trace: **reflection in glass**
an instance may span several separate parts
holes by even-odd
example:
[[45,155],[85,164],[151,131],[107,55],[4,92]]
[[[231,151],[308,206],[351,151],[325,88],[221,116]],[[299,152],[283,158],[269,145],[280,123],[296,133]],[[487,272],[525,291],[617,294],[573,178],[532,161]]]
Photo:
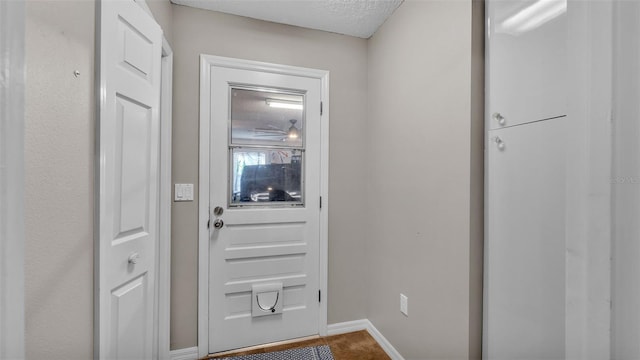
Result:
[[245,148],[232,148],[231,205],[247,205],[263,203],[283,202],[297,204],[303,204],[302,189],[302,151],[295,149],[267,149]]
[[251,145],[297,147],[303,147],[304,107],[304,95],[299,94],[231,87],[231,145]]

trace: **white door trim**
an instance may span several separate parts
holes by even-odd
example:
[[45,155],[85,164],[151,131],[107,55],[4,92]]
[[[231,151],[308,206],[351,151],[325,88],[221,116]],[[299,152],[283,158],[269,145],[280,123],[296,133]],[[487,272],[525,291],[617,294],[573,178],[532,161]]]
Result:
[[[171,294],[170,290],[171,276],[171,217],[172,191],[171,187],[172,179],[171,171],[172,167],[172,101],[173,51],[166,37],[163,32],[162,53],[162,64],[160,124],[160,145],[159,210],[159,235],[157,271],[157,319],[158,323],[155,348],[159,359],[171,359],[170,342],[170,300]],[[146,0],[135,0],[135,2],[155,20],[155,17],[147,4]]]
[[157,350],[159,359],[170,359],[170,291],[171,269],[171,208],[172,200],[171,196],[172,170],[172,97],[173,53],[167,39],[163,35],[162,57],[160,127],[160,166],[159,205],[160,209],[159,224],[159,237],[157,275],[158,279],[158,337]]
[[0,73],[3,74],[0,89],[0,175],[0,239],[0,359],[10,358],[21,359],[25,355],[24,340],[25,317],[24,312],[24,135],[25,59],[25,5],[23,1],[0,1],[0,34],[9,34],[0,36]]
[[321,135],[320,194],[322,198],[322,207],[320,213],[319,285],[322,297],[319,315],[319,335],[327,335],[327,300],[328,252],[328,182],[329,128],[329,71],[274,64],[207,55],[201,55],[200,62],[200,133],[198,210],[199,208],[198,223],[199,228],[198,253],[198,354],[200,358],[209,354],[209,301],[208,297],[209,279],[209,231],[207,226],[209,219],[209,169],[210,129],[209,122],[210,116],[211,66],[217,66],[235,69],[259,71],[287,75],[301,76],[321,80],[322,85],[321,94],[321,100],[323,104],[323,113],[321,117]]

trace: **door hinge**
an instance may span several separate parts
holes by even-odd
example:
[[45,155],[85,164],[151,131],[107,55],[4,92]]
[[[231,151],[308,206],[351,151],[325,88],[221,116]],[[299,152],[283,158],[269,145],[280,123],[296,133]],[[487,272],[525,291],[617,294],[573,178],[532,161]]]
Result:
[[321,100],[320,105],[320,114],[322,117],[323,113],[323,103]]
[[318,293],[318,301],[320,304],[321,300],[321,290],[319,290]]
[[319,204],[319,208],[322,209],[322,198],[320,195]]

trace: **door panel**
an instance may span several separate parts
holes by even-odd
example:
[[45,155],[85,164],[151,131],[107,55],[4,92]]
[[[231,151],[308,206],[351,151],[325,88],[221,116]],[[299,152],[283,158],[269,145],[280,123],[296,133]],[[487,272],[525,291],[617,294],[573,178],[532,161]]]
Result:
[[98,313],[96,337],[96,357],[107,359],[144,359],[152,357],[155,322],[155,296],[158,229],[159,113],[162,32],[160,28],[150,16],[132,0],[100,1],[100,109],[98,129],[99,156],[98,185],[99,192],[97,218],[99,232],[97,242],[98,258],[96,262],[97,284],[96,309]]
[[151,124],[151,110],[146,106],[123,98],[118,94],[116,100],[116,154],[114,158],[115,165],[115,193],[120,195],[115,198],[116,203],[114,207],[116,220],[113,224],[118,226],[116,230],[116,240],[121,241],[125,239],[134,239],[148,234],[149,210],[147,206],[152,172],[150,160],[149,135]]
[[[319,330],[319,265],[320,127],[320,80],[303,77],[234,69],[213,66],[211,73],[211,115],[210,192],[211,224],[221,219],[225,224],[217,229],[213,225],[210,232],[209,351],[215,352],[317,334]],[[283,286],[278,298],[283,312],[255,315],[254,287],[265,285]],[[277,112],[271,109],[273,98],[296,108]],[[214,207],[222,207],[223,213],[219,215],[213,213]],[[233,97],[241,97],[243,101],[239,106]]]
[[[487,56],[487,87],[490,95],[488,105],[487,129],[494,129],[567,115],[566,77],[567,69],[567,0],[492,0],[487,2],[488,29]],[[496,118],[495,114],[500,114],[503,118]]]
[[140,304],[144,304],[148,301],[147,278],[146,273],[118,287],[112,291],[112,337],[117,345],[113,352],[117,359],[143,359],[147,357],[149,353],[139,343],[139,339],[143,339],[146,337],[147,313],[143,311],[139,311]]
[[488,225],[485,243],[485,270],[484,359],[564,359],[565,329],[565,263],[566,135],[566,117],[490,131],[487,149],[489,155],[488,182]]

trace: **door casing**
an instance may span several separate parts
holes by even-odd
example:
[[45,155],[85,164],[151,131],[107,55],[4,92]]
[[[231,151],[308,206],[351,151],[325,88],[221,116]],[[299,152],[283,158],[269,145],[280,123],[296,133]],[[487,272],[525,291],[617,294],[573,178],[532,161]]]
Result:
[[320,210],[319,259],[319,285],[322,299],[320,305],[318,334],[327,335],[327,308],[328,260],[328,211],[329,205],[328,188],[329,122],[329,71],[223,57],[202,54],[200,58],[200,118],[199,177],[198,206],[199,212],[198,219],[199,233],[198,250],[198,356],[203,357],[209,354],[209,236],[208,222],[210,218],[209,201],[209,185],[210,115],[211,69],[213,66],[245,70],[261,71],[278,74],[308,77],[321,80],[321,97],[322,105],[320,147],[321,158],[320,169],[320,193],[322,200],[322,206]]
[[[159,214],[159,236],[156,273],[157,277],[157,285],[156,289],[157,297],[157,319],[158,327],[154,339],[154,348],[157,352],[157,359],[170,359],[170,300],[171,294],[170,290],[171,276],[171,215],[172,191],[171,187],[172,181],[172,115],[173,63],[173,51],[164,33],[163,28],[162,45],[161,74],[160,135]],[[145,0],[134,0],[154,19],[154,15]]]
[[[170,288],[171,280],[171,215],[172,191],[171,187],[172,181],[172,110],[173,68],[173,51],[164,33],[162,43],[161,77],[160,134],[160,142],[159,209],[159,236],[157,260],[157,285],[156,289],[157,295],[157,319],[158,327],[156,331],[154,347],[159,359],[170,359],[170,304],[171,292]],[[153,14],[145,0],[135,0],[149,15],[155,19]]]

